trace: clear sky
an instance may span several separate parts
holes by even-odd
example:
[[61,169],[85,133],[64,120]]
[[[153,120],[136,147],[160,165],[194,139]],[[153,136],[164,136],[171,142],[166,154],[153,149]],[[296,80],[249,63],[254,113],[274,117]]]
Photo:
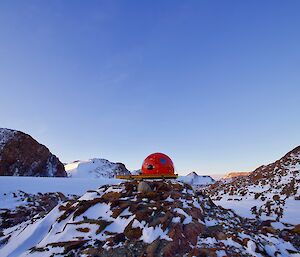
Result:
[[205,174],[252,170],[258,166],[275,160],[300,143],[300,1],[214,1],[208,0],[170,1],[90,1],[14,1],[0,1],[0,126],[24,131],[45,145],[64,162],[95,157],[100,157],[125,163],[129,169],[138,169],[146,156],[153,152],[164,152],[172,158],[179,173],[184,174],[193,170]]

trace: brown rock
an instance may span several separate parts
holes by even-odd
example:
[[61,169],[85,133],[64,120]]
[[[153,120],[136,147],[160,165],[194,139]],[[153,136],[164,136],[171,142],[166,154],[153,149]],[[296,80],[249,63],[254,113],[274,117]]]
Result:
[[79,240],[75,241],[71,241],[55,243],[51,243],[46,245],[46,247],[50,246],[55,247],[64,247],[65,249],[65,253],[69,252],[69,251],[78,249],[79,248],[84,245],[87,241],[88,240]]
[[155,192],[150,192],[143,194],[143,198],[146,198],[150,200],[159,200],[159,195]]
[[182,191],[183,190],[183,186],[181,184],[177,183],[178,184],[174,184],[172,185],[173,189],[174,190],[178,191]]
[[199,250],[199,256],[208,257],[217,257],[216,251],[218,250],[214,248],[202,248],[200,249]]
[[171,227],[169,232],[168,235],[174,241],[171,241],[167,242],[166,246],[162,248],[162,256],[165,257],[172,257],[177,255],[180,256],[180,253],[187,252],[191,249],[190,245],[188,240],[184,234],[183,228],[183,224],[177,223]]
[[112,213],[111,217],[113,218],[117,218],[123,211],[123,209],[121,208],[115,208],[112,212]]
[[182,198],[180,197],[182,196],[180,192],[176,191],[172,191],[171,194],[171,198],[176,199]]
[[173,217],[173,214],[168,211],[167,213],[162,216],[158,217],[151,222],[150,221],[149,226],[155,227],[156,226],[161,224],[162,225],[162,229],[165,230],[169,225]]
[[140,238],[142,234],[142,229],[138,227],[137,228],[133,228],[132,226],[133,222],[132,220],[126,227],[124,231],[124,235],[129,239],[131,240]]
[[192,245],[196,245],[197,243],[197,239],[200,234],[204,232],[205,228],[205,226],[203,224],[191,222],[191,223],[184,225],[183,233],[184,233],[186,240],[188,240]]
[[242,243],[243,246],[247,247],[248,241],[251,239],[247,238],[243,238]]
[[75,229],[77,230],[77,231],[85,233],[87,233],[91,230],[87,227],[83,227],[85,228],[80,227]]
[[270,226],[271,227],[264,227],[261,229],[262,233],[267,234],[268,233],[273,234],[277,234],[277,230]]
[[157,182],[156,185],[156,190],[154,191],[161,192],[167,192],[171,190],[172,188],[170,187],[172,186],[164,182]]
[[116,234],[113,238],[113,242],[116,244],[121,243],[119,242],[123,242],[127,239],[126,238],[124,233],[118,233],[120,234]]
[[105,193],[104,196],[103,194],[101,198],[108,201],[118,200],[120,198],[121,194],[120,192],[107,192],[109,193]]
[[203,217],[202,211],[198,208],[192,207],[190,212],[190,216],[191,214],[192,218],[197,219],[200,219],[198,218],[202,219]]
[[300,234],[300,224],[297,225],[291,230],[293,233]]
[[146,256],[149,257],[155,257],[157,256],[156,252],[160,242],[158,239],[154,241],[149,245],[147,246],[146,251]]
[[219,231],[215,233],[215,238],[219,240],[226,240],[227,238],[226,234],[220,231]]
[[200,251],[200,250],[196,248],[195,248],[191,250],[188,256],[189,257],[203,257],[203,253],[201,256]]
[[148,220],[151,215],[153,211],[152,209],[148,208],[144,208],[144,209],[136,211],[136,218],[138,221],[147,220]]
[[102,232],[106,227],[112,223],[111,221],[99,220],[97,220],[97,225],[99,226],[96,232],[96,234],[98,234]]

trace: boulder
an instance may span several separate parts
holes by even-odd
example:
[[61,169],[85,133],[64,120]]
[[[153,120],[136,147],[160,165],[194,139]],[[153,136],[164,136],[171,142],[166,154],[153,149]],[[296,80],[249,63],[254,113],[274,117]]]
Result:
[[152,192],[152,190],[148,183],[147,183],[143,181],[141,181],[140,183],[139,181],[138,188],[138,192],[141,193],[147,193]]

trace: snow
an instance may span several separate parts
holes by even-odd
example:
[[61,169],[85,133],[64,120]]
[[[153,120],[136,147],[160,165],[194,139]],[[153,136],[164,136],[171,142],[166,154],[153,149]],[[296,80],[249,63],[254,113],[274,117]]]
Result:
[[142,235],[139,240],[143,240],[144,242],[149,244],[151,243],[158,238],[167,240],[168,241],[172,241],[172,239],[167,235],[168,231],[168,230],[163,231],[162,229],[162,225],[160,224],[157,226],[153,227],[149,227],[146,223],[145,221],[139,222],[138,220],[134,220],[133,224],[132,225],[133,228],[137,228],[138,227],[142,229]]
[[184,216],[185,216],[185,218],[183,222],[183,224],[188,224],[192,222],[192,217],[189,215],[183,210],[179,208],[175,208],[174,211]]
[[223,250],[218,250],[217,252],[216,250],[217,257],[222,257],[227,256],[226,252]]
[[[217,205],[219,205],[227,209],[231,209],[237,214],[243,217],[248,218],[255,218],[255,215],[252,214],[250,209],[251,209],[252,206],[257,205],[258,205],[258,201],[253,199],[244,199],[241,201],[228,201],[228,198],[224,196],[220,201],[212,201]],[[234,198],[234,196],[229,197],[232,198]]]
[[255,242],[254,242],[251,240],[250,239],[247,243],[247,251],[248,253],[254,255],[255,257],[257,253],[256,252],[256,246]]
[[205,219],[205,225],[208,226],[214,226],[219,224],[220,223],[216,220],[210,219]]
[[283,224],[284,223],[278,222],[272,222],[271,225],[273,228],[281,230],[285,229],[289,228]]
[[176,208],[175,207],[174,212],[176,212],[186,217],[186,219],[189,215],[181,209],[180,208]]
[[289,198],[285,200],[284,211],[284,215],[282,219],[280,220],[283,222],[292,224],[297,225],[295,224],[300,224],[300,217],[299,213],[300,207],[300,201]]
[[173,217],[172,220],[173,223],[179,223],[181,219],[179,218],[181,217]]

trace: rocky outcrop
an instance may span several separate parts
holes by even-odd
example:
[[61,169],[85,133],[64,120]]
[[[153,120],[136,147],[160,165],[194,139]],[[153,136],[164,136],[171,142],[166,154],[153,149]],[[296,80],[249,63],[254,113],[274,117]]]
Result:
[[[243,205],[242,209],[245,210],[249,208],[248,214],[258,218],[270,219],[270,218],[285,222],[294,224],[300,221],[299,215],[293,215],[293,208],[287,208],[286,206],[295,206],[294,208],[298,208],[300,196],[300,145],[280,159],[270,164],[261,166],[249,174],[248,176],[235,178],[230,181],[219,181],[210,187],[207,192],[216,203],[239,211],[239,202]],[[229,203],[231,200],[232,204]]]
[[55,176],[60,177],[64,177],[67,175],[63,165],[56,156],[51,153],[48,148],[42,145],[35,140],[30,136],[22,132],[14,130],[0,128],[0,176],[47,176],[51,177]]
[[116,162],[118,163],[111,162],[105,159],[95,158],[85,161],[76,161],[65,165],[65,168],[69,177],[76,178],[113,178],[117,176],[118,175],[130,175],[130,172],[123,163]]
[[[103,186],[96,190],[91,190],[76,201],[66,202],[55,208],[44,218],[25,225],[16,226],[8,231],[4,231],[2,238],[6,243],[0,250],[0,255],[8,254],[13,251],[25,256],[95,256],[110,257],[121,256],[134,257],[217,256],[284,256],[288,254],[299,253],[299,234],[292,230],[283,230],[272,228],[272,222],[253,221],[241,218],[231,211],[216,206],[206,195],[193,191],[191,186],[176,181],[151,181],[147,183],[151,190],[138,190],[140,182],[134,181],[112,186]],[[31,242],[28,237],[29,233],[35,239]],[[23,247],[25,241],[28,251]],[[17,237],[18,244],[14,243]]]

